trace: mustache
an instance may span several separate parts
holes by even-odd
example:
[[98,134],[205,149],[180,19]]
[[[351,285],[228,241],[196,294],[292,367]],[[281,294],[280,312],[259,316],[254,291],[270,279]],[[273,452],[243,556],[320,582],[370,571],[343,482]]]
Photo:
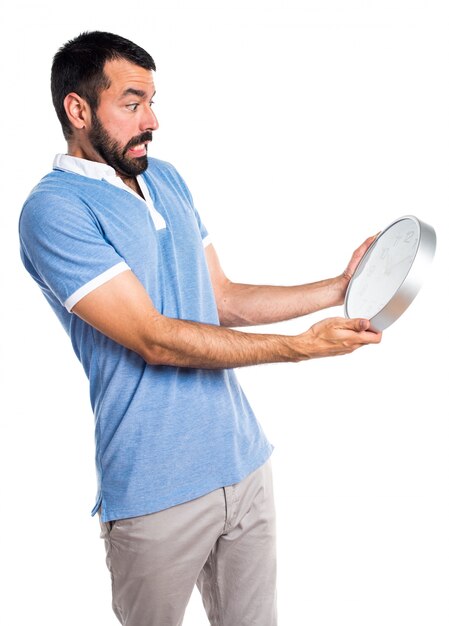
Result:
[[143,143],[147,141],[151,142],[152,140],[152,133],[151,131],[147,131],[136,137],[132,138],[126,145],[122,153],[126,153],[127,150],[135,146]]

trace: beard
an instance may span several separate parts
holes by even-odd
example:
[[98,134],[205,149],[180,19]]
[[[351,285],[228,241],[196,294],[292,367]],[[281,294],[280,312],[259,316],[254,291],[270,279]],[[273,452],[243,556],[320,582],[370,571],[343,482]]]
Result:
[[126,156],[128,149],[134,146],[141,144],[146,141],[152,141],[152,131],[147,131],[138,136],[133,138],[123,147],[115,140],[108,133],[98,118],[95,112],[92,112],[92,126],[89,134],[89,138],[92,145],[97,152],[109,166],[113,167],[116,172],[126,177],[134,177],[144,172],[148,166],[148,160],[147,156],[130,158]]

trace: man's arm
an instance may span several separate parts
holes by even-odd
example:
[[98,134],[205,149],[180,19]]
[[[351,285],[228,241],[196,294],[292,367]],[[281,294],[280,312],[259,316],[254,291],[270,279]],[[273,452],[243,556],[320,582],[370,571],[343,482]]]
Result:
[[231,282],[223,272],[216,252],[212,245],[207,246],[205,250],[206,257],[215,295],[221,325],[229,327],[235,326],[239,327],[272,323],[291,319],[312,313],[319,310],[343,304],[346,291],[350,279],[364,253],[374,240],[375,236],[369,238],[354,252],[346,269],[341,275],[334,278],[308,284],[288,287],[264,285],[250,285]]
[[88,323],[110,338],[141,355],[147,363],[173,366],[214,369],[228,368],[274,362],[296,362],[313,358],[346,354],[366,344],[379,343],[381,335],[367,331],[369,324],[366,320],[348,320],[340,318],[331,318],[314,325],[306,332],[296,336],[246,333],[222,327],[169,318],[160,314],[155,308],[145,289],[133,273],[128,270],[118,275],[85,296],[74,306],[73,312]]

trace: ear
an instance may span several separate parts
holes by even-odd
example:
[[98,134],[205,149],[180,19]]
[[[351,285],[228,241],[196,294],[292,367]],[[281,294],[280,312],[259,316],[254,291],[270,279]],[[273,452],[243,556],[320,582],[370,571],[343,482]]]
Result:
[[77,129],[84,129],[90,120],[90,107],[86,101],[73,91],[64,98],[64,107],[68,118],[71,124]]

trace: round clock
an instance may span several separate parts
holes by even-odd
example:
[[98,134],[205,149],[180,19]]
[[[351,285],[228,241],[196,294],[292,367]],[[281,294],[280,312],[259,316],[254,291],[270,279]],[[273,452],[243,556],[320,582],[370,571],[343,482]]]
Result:
[[436,246],[436,235],[433,228],[413,216],[405,216],[396,220],[381,232],[365,253],[351,279],[345,296],[344,311],[346,318],[364,318],[370,320],[370,327],[376,331],[382,331],[398,319],[411,303],[421,287],[425,273],[433,258]]

